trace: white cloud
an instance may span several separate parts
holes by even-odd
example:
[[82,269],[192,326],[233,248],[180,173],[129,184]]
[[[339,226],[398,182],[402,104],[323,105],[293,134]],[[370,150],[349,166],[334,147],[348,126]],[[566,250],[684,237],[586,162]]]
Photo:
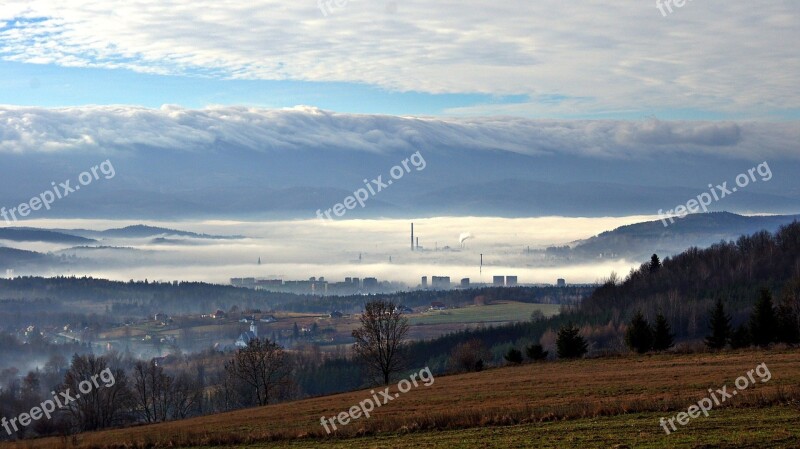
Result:
[[644,157],[657,153],[701,153],[725,157],[754,158],[795,158],[799,156],[796,146],[800,138],[800,127],[797,122],[667,122],[654,120],[638,121],[540,120],[504,117],[480,118],[423,118],[336,113],[309,107],[275,110],[240,107],[215,107],[197,110],[170,106],[154,109],[126,106],[94,106],[53,109],[34,107],[0,106],[0,152],[13,153],[78,151],[105,152],[129,151],[144,147],[181,151],[208,151],[228,147],[260,151],[320,149],[373,152],[413,152],[420,148],[439,150],[500,150],[532,155],[557,153],[607,157]]
[[[751,117],[798,107],[800,60],[797,45],[800,8],[795,0],[735,2],[708,0],[689,3],[664,18],[652,2],[562,1],[504,2],[403,0],[392,13],[385,1],[351,1],[323,16],[315,0],[226,2],[206,0],[10,0],[0,9],[0,22],[9,22],[0,32],[0,55],[9,60],[77,66],[124,68],[153,73],[201,73],[234,78],[360,82],[396,90],[441,93],[475,92],[530,95],[531,101],[515,107],[520,113],[531,114],[662,108],[689,108],[733,113]],[[540,101],[550,95],[564,96],[562,101]]]

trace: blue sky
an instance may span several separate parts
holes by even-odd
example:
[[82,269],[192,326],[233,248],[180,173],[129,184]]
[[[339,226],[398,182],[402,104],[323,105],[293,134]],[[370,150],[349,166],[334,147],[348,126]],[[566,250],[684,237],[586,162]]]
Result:
[[688,3],[665,16],[651,2],[543,1],[508,4],[477,0],[341,2],[258,0],[231,3],[206,0],[7,0],[0,10],[0,104],[50,107],[121,104],[158,108],[167,103],[195,109],[211,105],[242,105],[273,108],[307,105],[340,112],[399,115],[486,116],[573,119],[766,120],[797,120],[800,116],[800,50],[786,43],[799,41],[800,1],[763,1],[735,3],[718,0]]

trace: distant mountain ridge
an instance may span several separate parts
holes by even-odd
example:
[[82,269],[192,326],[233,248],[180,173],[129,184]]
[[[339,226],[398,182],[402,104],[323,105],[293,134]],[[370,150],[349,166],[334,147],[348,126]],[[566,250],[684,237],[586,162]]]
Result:
[[674,218],[675,222],[665,227],[663,221],[659,220],[623,226],[587,239],[578,241],[571,245],[570,255],[576,257],[612,257],[645,260],[654,252],[663,257],[679,254],[690,247],[706,248],[721,241],[735,240],[744,235],[750,235],[762,230],[774,233],[781,226],[800,220],[800,215],[752,216],[744,216],[726,212],[712,212],[700,214],[691,214],[682,219]]
[[239,235],[231,236],[212,235],[152,226],[138,224],[120,228],[114,228],[100,231],[80,229],[63,229],[58,231],[86,238],[100,239],[103,238],[152,238],[166,235],[171,236],[185,237],[201,239],[239,239],[244,237]]
[[18,242],[42,242],[53,243],[76,244],[88,244],[96,241],[93,239],[79,236],[69,233],[57,231],[24,227],[14,228],[0,228],[0,240],[6,240]]

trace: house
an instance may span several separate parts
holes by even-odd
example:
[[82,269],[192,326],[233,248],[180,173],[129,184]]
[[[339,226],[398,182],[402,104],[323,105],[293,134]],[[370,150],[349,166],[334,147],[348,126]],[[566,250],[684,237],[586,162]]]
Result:
[[430,308],[430,310],[445,310],[446,308],[445,304],[441,302],[432,302]]
[[250,326],[250,330],[241,334],[235,343],[236,347],[240,348],[244,348],[248,346],[250,342],[258,339],[258,330],[254,321]]
[[275,322],[278,320],[272,315],[265,315],[261,317],[259,321],[265,323],[270,323]]
[[395,312],[403,314],[409,314],[414,313],[413,309],[410,308],[406,306],[400,305],[395,308]]
[[218,310],[212,314],[210,318],[219,319],[227,317],[225,312],[221,310]]
[[331,318],[342,318],[343,316],[342,312],[334,311],[329,314],[330,319]]

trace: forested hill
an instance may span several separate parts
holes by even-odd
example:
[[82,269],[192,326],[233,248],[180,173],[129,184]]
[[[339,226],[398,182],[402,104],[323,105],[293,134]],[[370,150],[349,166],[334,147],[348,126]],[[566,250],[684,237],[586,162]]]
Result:
[[717,297],[721,297],[736,322],[744,318],[750,311],[760,288],[769,288],[778,300],[787,295],[797,298],[800,280],[800,222],[795,222],[780,228],[775,234],[763,231],[747,236],[743,236],[734,242],[718,243],[706,249],[691,248],[683,253],[664,260],[660,268],[652,270],[648,262],[633,272],[619,285],[609,282],[597,289],[580,307],[580,314],[587,316],[607,316],[620,315],[627,318],[635,309],[641,309],[651,315],[661,309],[668,318],[672,318],[678,331],[691,333],[691,326],[704,326],[698,331],[705,332],[704,323],[697,323]]
[[761,288],[772,290],[776,305],[789,300],[796,309],[800,309],[800,221],[781,227],[775,234],[764,231],[738,238],[735,242],[719,243],[705,249],[692,248],[678,255],[664,260],[659,268],[651,271],[649,262],[634,270],[621,282],[614,277],[597,289],[579,305],[554,317],[509,325],[453,333],[431,341],[414,343],[412,353],[417,363],[431,362],[437,354],[449,354],[457,344],[475,338],[480,340],[488,347],[498,347],[505,350],[513,346],[517,347],[547,339],[542,337],[569,323],[578,325],[595,350],[623,348],[622,336],[626,325],[638,309],[651,321],[659,311],[665,315],[678,341],[700,340],[708,334],[709,313],[717,297],[721,298],[734,326],[747,322]]

